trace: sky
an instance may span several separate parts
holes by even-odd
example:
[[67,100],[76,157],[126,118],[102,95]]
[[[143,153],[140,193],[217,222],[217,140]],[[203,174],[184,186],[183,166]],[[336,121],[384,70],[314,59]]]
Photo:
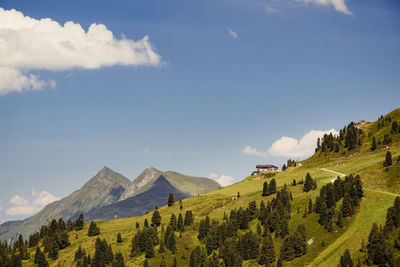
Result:
[[281,165],[289,158],[304,159],[313,153],[316,138],[327,132],[335,132],[351,121],[374,120],[379,116],[400,107],[400,2],[396,0],[211,0],[198,1],[71,0],[2,0],[0,8],[0,222],[29,217],[50,202],[67,196],[78,189],[105,165],[133,180],[147,167],[176,171],[193,176],[210,177],[225,185],[239,181],[251,173],[257,163]]

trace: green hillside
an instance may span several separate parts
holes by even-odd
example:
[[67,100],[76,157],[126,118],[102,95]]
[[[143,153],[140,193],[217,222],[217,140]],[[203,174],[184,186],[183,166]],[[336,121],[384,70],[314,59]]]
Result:
[[[347,248],[356,265],[358,258],[362,266],[366,266],[368,255],[365,249],[360,251],[363,242],[367,246],[369,234],[374,223],[385,225],[387,209],[392,206],[395,198],[400,195],[400,133],[392,132],[392,121],[400,122],[400,109],[397,109],[376,122],[364,124],[357,133],[357,137],[352,141],[353,147],[346,146],[344,141],[333,140],[333,149],[318,150],[312,157],[301,162],[301,166],[295,167],[279,173],[275,177],[278,191],[286,187],[293,197],[288,225],[289,235],[294,234],[299,225],[304,225],[306,231],[307,253],[289,261],[283,261],[283,266],[338,266],[341,257]],[[278,195],[262,196],[264,181],[270,183],[271,179],[260,176],[245,177],[241,182],[202,195],[184,199],[182,203],[183,208],[181,212],[179,202],[171,207],[165,206],[158,209],[162,218],[161,223],[166,227],[170,222],[170,217],[191,210],[194,216],[194,225],[186,226],[181,238],[178,232],[175,233],[177,266],[189,266],[191,252],[198,245],[205,247],[204,241],[199,241],[198,237],[200,222],[207,216],[222,223],[225,213],[229,216],[230,211],[241,207],[246,209],[253,200],[259,208],[262,200],[266,204]],[[142,266],[145,259],[145,252],[131,258],[132,240],[138,231],[143,229],[145,219],[151,222],[152,213],[138,217],[97,222],[102,233],[96,237],[87,237],[89,224],[85,223],[84,230],[68,232],[71,245],[60,251],[57,261],[49,259],[50,266],[75,266],[74,255],[80,245],[93,257],[95,250],[95,241],[98,236],[111,244],[113,251],[122,253],[126,266]],[[343,227],[338,227],[337,222],[326,227],[318,223],[320,215],[314,212],[304,215],[310,199],[314,203],[323,185],[334,181],[338,175],[359,175],[363,184],[364,195],[349,217],[343,218]],[[170,250],[166,248],[164,253],[160,253],[158,244],[155,248],[155,258],[148,258],[149,266],[159,266],[164,257],[167,266],[173,266],[173,256]],[[396,266],[400,266],[400,252],[395,246],[395,241],[400,231],[399,227],[386,234]],[[276,258],[272,266],[276,266],[281,247],[288,236],[283,237],[272,235]],[[307,172],[317,183],[317,188],[304,193],[303,184],[297,183],[305,179]],[[248,229],[238,231],[238,236],[242,236],[250,230],[257,235],[257,224],[261,222],[257,218],[250,221]],[[29,248],[31,259],[23,261],[23,266],[34,266],[33,261],[36,248]],[[393,164],[387,167],[382,166],[388,151],[392,153]],[[243,266],[258,266],[258,259],[243,260]],[[333,209],[338,215],[345,199],[340,198]],[[370,150],[373,137],[381,142],[376,149]],[[391,135],[391,142],[382,144],[385,135]],[[123,242],[117,243],[117,233],[121,234]],[[295,178],[297,185],[291,186]],[[239,193],[241,198],[233,200]],[[160,238],[161,227],[157,227]],[[141,228],[135,227],[138,222]]]

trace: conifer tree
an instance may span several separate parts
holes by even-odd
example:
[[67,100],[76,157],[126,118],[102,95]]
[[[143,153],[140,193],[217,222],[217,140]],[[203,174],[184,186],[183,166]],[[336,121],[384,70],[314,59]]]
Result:
[[136,222],[136,228],[139,228],[140,227],[139,222]]
[[263,189],[262,196],[268,196],[269,194],[268,182],[266,180],[263,184]]
[[277,191],[276,181],[275,178],[272,178],[272,179],[269,185],[269,193],[271,194],[275,194]]
[[342,228],[343,226],[343,217],[342,212],[339,212],[338,214],[338,218],[336,223],[339,228]]
[[370,147],[371,151],[372,151],[376,150],[377,146],[375,136],[373,136],[372,140],[371,149]]
[[145,218],[144,223],[144,228],[148,228],[149,227],[149,223],[147,218]]
[[83,229],[84,225],[84,218],[83,214],[82,215],[81,213],[77,219],[74,224],[75,224],[75,230],[78,231]]
[[313,211],[313,206],[311,198],[309,200],[308,209],[308,213],[312,213]]
[[177,221],[176,216],[175,214],[171,214],[169,226],[170,224],[172,231],[176,231],[177,229]]
[[273,263],[275,260],[275,252],[274,245],[271,234],[269,232],[265,238],[263,238],[263,239],[260,251],[260,255],[258,263],[261,265],[268,263],[266,262]]
[[197,247],[191,252],[190,256],[189,267],[193,267],[204,266],[206,259],[206,253],[203,247],[199,246],[195,246]]
[[153,240],[150,238],[148,238],[146,242],[145,255],[146,258],[153,258],[155,254],[154,251],[154,247]]
[[93,220],[90,224],[88,231],[88,235],[89,237],[99,235],[100,233],[100,229],[94,221]]
[[341,257],[340,260],[340,267],[353,267],[353,260],[351,259],[350,252],[347,248],[345,252]]
[[149,267],[149,264],[147,259],[146,258],[143,264],[143,267]]
[[183,218],[181,213],[179,213],[178,219],[177,226],[176,226],[178,231],[182,232],[180,233],[184,232],[184,225]]
[[34,259],[34,263],[37,264],[38,262],[39,256],[40,258],[41,251],[39,246],[37,246],[37,247]]
[[161,222],[161,217],[159,212],[157,208],[156,208],[153,213],[151,220],[152,224],[153,225],[157,227],[160,226]]
[[121,243],[122,241],[122,237],[120,233],[118,233],[117,236],[117,243]]
[[308,174],[307,172],[304,184],[303,189],[304,192],[308,192],[308,191],[312,190],[313,186],[314,185],[313,180],[309,172]]
[[384,167],[388,167],[388,166],[392,165],[392,156],[390,151],[387,151],[386,156],[386,158],[383,164]]
[[177,248],[176,247],[176,241],[174,232],[170,232],[172,233],[169,236],[168,243],[167,243],[169,251],[170,249],[173,255],[174,254],[175,254]]
[[50,249],[48,255],[48,257],[54,260],[56,260],[58,257],[58,245],[54,240],[51,244]]
[[117,252],[115,255],[114,259],[112,263],[112,267],[123,267],[125,266],[124,261],[124,260],[123,256],[121,252]]
[[345,192],[344,198],[342,203],[341,212],[344,218],[347,217],[351,216],[353,214],[353,210],[351,198],[350,194],[347,192],[346,194]]
[[173,206],[175,201],[173,193],[172,192],[169,194],[168,201],[168,205],[169,207]]

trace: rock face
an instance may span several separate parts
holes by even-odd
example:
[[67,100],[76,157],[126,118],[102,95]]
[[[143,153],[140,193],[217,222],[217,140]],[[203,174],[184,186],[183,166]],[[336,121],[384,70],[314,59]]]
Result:
[[52,218],[75,219],[81,213],[86,213],[90,211],[113,203],[118,201],[123,192],[130,186],[131,182],[130,180],[120,174],[115,172],[107,167],[105,167],[78,190],[74,192],[67,197],[49,204],[36,214],[26,219],[21,223],[15,224],[15,227],[10,227],[8,224],[6,232],[1,230],[6,228],[0,225],[0,240],[4,240],[15,239],[21,232],[26,239],[29,235],[39,229],[41,225],[48,223]]
[[132,183],[121,196],[119,200],[124,200],[135,194],[135,192],[144,186],[151,181],[154,180],[160,176],[162,172],[152,167],[144,170]]
[[[163,172],[154,168],[146,168],[132,183],[129,179],[107,167],[105,167],[80,188],[68,196],[60,200],[49,204],[36,214],[22,221],[11,222],[0,225],[0,240],[15,240],[21,232],[26,239],[32,233],[39,230],[42,224],[47,224],[50,220],[62,218],[66,220],[70,219],[75,220],[81,213],[93,219],[111,219],[116,215],[120,217],[137,216],[153,209],[155,205],[160,206],[166,204],[169,192],[176,194],[175,198],[178,199],[205,193],[219,189],[221,186],[213,180],[206,178],[193,177],[170,171]],[[113,213],[111,209],[119,209]],[[118,203],[118,205],[112,205]]]
[[86,216],[87,220],[106,220],[116,218],[125,218],[131,216],[133,217],[145,214],[148,211],[153,211],[155,206],[163,206],[167,204],[168,197],[170,193],[173,193],[176,201],[180,198],[186,198],[191,196],[180,191],[175,187],[161,174],[152,185],[152,187],[146,191],[124,200],[100,208],[88,213]]

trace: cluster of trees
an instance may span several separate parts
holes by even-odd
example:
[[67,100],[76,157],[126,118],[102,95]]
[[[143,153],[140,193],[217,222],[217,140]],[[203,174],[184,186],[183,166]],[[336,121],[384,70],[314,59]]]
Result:
[[296,167],[296,163],[297,164],[295,160],[289,159],[288,159],[286,164],[283,164],[282,168],[282,172],[283,171],[290,167]]
[[[341,228],[343,225],[343,218],[353,215],[355,207],[359,205],[359,201],[363,196],[363,185],[360,179],[359,175],[356,176],[351,175],[344,177],[344,180],[339,177],[333,183],[329,183],[323,186],[320,191],[320,195],[316,197],[314,211],[320,215],[319,222],[322,225],[329,231],[333,231],[333,222]],[[342,205],[339,213],[336,218],[336,203],[343,198]],[[310,200],[308,207],[309,213],[312,206],[312,202]]]
[[273,177],[268,185],[268,183],[266,180],[263,185],[263,189],[262,196],[268,196],[276,193],[277,190],[276,181]]
[[90,224],[88,231],[88,236],[90,237],[92,236],[96,236],[100,234],[100,229],[94,221],[93,220]]
[[[59,251],[69,246],[70,245],[68,232],[75,230],[83,230],[84,218],[82,213],[75,221],[69,219],[66,224],[62,218],[57,221],[56,219],[52,219],[48,225],[42,225],[39,232],[35,232],[29,236],[28,240],[24,240],[23,236],[19,235],[18,240],[15,241],[13,246],[9,246],[8,244],[0,244],[0,266],[21,266],[21,261],[30,259],[30,255],[27,249],[37,247],[35,255],[34,262],[40,266],[49,266],[45,255],[47,254],[50,259],[56,260],[58,257]],[[40,248],[39,243],[42,240],[43,252]]]
[[189,226],[193,224],[193,216],[191,210],[186,211],[184,218],[180,212],[177,218],[176,214],[171,214],[170,220],[165,230],[164,229],[164,225],[161,226],[161,238],[159,238],[158,233],[157,227],[161,224],[161,217],[159,213],[157,206],[153,213],[151,221],[153,222],[150,226],[146,218],[144,224],[143,229],[138,231],[135,235],[132,240],[132,247],[130,255],[132,257],[139,255],[144,252],[146,258],[151,258],[155,257],[155,246],[159,244],[159,253],[165,253],[165,248],[169,249],[173,253],[175,253],[177,249],[176,246],[176,241],[175,232],[180,232],[180,238],[185,230],[185,226]]
[[92,263],[91,258],[91,256],[86,254],[86,252],[84,248],[83,250],[81,246],[79,246],[79,247],[75,253],[75,255],[74,259],[76,262],[76,267],[86,267]]
[[281,248],[280,255],[281,258],[286,261],[290,261],[307,253],[307,252],[306,230],[304,225],[299,225],[294,233],[286,238],[283,243]]
[[[112,263],[113,266],[123,266],[123,259],[122,255],[115,257],[110,243],[110,245],[108,245],[106,240],[105,239],[101,240],[100,238],[97,238],[95,244],[95,252],[92,260],[91,261],[91,266],[94,267],[104,267]],[[120,262],[120,261],[122,257],[122,265],[117,265],[121,263]],[[83,262],[85,261],[85,257],[83,257]]]
[[[400,227],[400,197],[396,197],[393,206],[389,207],[387,210],[385,226],[383,228],[374,223],[368,237],[368,243],[365,250],[363,244],[360,250],[362,252],[366,251],[367,255],[365,262],[365,264],[370,265],[387,266],[394,267],[394,261],[393,250],[395,249],[400,250],[400,235],[394,240],[394,244],[393,248],[389,239],[393,235],[391,235],[396,229]],[[340,260],[340,266],[353,266],[353,261],[351,258],[350,252],[347,249],[346,251]],[[361,266],[359,258],[357,266]]]
[[[264,201],[261,201],[259,207],[255,201],[250,202],[248,207],[231,210],[229,216],[225,213],[222,222],[214,219],[212,220],[207,216],[200,221],[198,239],[205,244],[205,249],[200,247],[193,251],[191,257],[191,262],[199,262],[215,264],[218,258],[214,257],[215,253],[224,262],[225,266],[242,266],[242,260],[257,259],[258,263],[263,265],[272,263],[276,260],[274,244],[271,233],[275,233],[276,237],[284,238],[289,235],[289,231],[288,222],[290,217],[291,207],[290,203],[291,199],[290,193],[285,186],[284,188],[277,192],[276,196],[265,205]],[[249,229],[249,221],[258,220],[256,232],[248,231],[241,236],[238,231]],[[218,265],[189,265],[192,266],[220,266]],[[291,246],[293,237],[286,241]],[[297,245],[298,234],[294,234]]]
[[363,134],[362,130],[357,128],[353,122],[352,122],[339,131],[339,135],[335,136],[331,133],[324,135],[322,139],[318,138],[317,141],[317,147],[314,152],[319,152],[323,153],[330,152],[339,152],[345,149],[349,151],[361,146],[361,139]]
[[303,190],[304,192],[308,192],[312,190],[315,190],[317,188],[317,184],[316,180],[312,179],[311,175],[309,174],[311,173],[307,173],[305,179],[305,181],[303,185]]

